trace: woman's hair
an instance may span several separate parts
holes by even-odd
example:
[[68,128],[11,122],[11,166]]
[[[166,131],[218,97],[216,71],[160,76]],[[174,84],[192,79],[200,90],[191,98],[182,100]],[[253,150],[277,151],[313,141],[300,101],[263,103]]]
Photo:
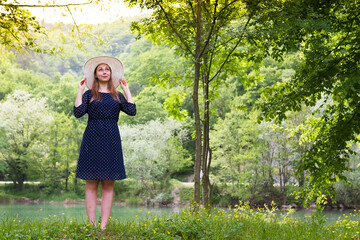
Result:
[[[100,87],[99,81],[96,75],[96,71],[99,65],[102,65],[100,64],[95,68],[94,73],[94,79],[91,90],[92,92],[92,97],[90,101],[90,103],[96,99],[99,101],[102,101],[102,97],[100,93],[99,92],[99,85]],[[109,89],[112,96],[114,100],[120,103],[120,100],[118,94],[114,85],[112,81],[111,74],[109,79],[107,88]],[[112,71],[109,65],[105,64],[109,67],[111,73]]]

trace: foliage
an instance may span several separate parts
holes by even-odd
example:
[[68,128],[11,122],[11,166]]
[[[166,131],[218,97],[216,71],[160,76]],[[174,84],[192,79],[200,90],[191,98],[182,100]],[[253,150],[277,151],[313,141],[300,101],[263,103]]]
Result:
[[[273,47],[273,55],[280,58],[284,51],[300,48],[302,55],[302,61],[293,77],[287,81],[277,84],[270,88],[264,89],[261,105],[262,119],[274,119],[279,122],[286,118],[287,111],[300,111],[304,105],[314,107],[320,104],[326,108],[322,110],[316,109],[313,113],[318,119],[308,124],[312,137],[311,146],[305,153],[302,164],[298,167],[298,172],[308,172],[306,184],[302,195],[310,199],[316,198],[321,202],[328,192],[332,197],[334,193],[334,183],[340,180],[346,182],[345,171],[349,169],[347,165],[350,154],[353,153],[350,142],[356,142],[360,133],[359,114],[359,71],[357,63],[359,59],[359,23],[360,6],[357,1],[347,1],[284,1],[276,8],[269,9],[263,16],[266,23],[262,28],[258,26],[260,31]],[[276,21],[267,21],[275,16],[280,18]],[[278,28],[282,30],[280,34],[273,30]]]
[[151,202],[156,204],[157,203],[164,205],[165,205],[169,204],[173,202],[174,198],[171,194],[165,193],[162,193],[158,194],[155,198],[151,200]]
[[[35,99],[37,98],[32,98],[30,94],[24,91],[15,91],[13,94],[8,96],[5,102],[0,103],[0,118],[2,125],[5,129],[5,133],[7,140],[7,144],[6,148],[1,150],[1,160],[6,162],[8,167],[7,170],[8,177],[20,188],[22,188],[23,182],[30,179],[34,176],[37,176],[39,172],[37,158],[39,155],[46,156],[46,148],[43,141],[40,140],[46,135],[48,128],[48,124],[53,120],[53,116],[49,114],[49,110],[47,107],[45,98]],[[41,151],[37,151],[34,149],[41,149]]]
[[20,2],[16,0],[0,0],[0,9],[2,21],[0,27],[0,44],[18,51],[25,50],[29,50],[38,53],[55,54],[63,50],[61,46],[56,46],[48,47],[51,42],[49,42],[47,33],[51,32],[39,23],[35,16],[32,16],[27,8],[45,8],[62,9],[62,16],[71,15],[73,22],[72,27],[67,26],[68,30],[67,35],[77,39],[76,47],[81,48],[84,44],[81,38],[87,35],[86,32],[81,32],[82,29],[78,26],[72,13],[72,10],[78,10],[82,11],[81,6],[92,4],[97,4],[103,11],[105,3],[99,0],[89,0],[81,2],[73,1],[60,4],[55,1],[41,1],[34,3]]
[[179,189],[180,203],[182,204],[186,204],[192,202],[193,202],[193,191],[194,191],[193,187],[186,187],[184,186]]
[[32,50],[41,51],[36,41],[36,34],[40,33],[44,34],[46,32],[44,30],[34,16],[31,16],[30,12],[26,9],[17,6],[12,4],[7,6],[9,0],[2,0],[0,3],[1,20],[0,29],[0,44],[8,47],[9,48],[13,48],[18,50],[27,48]]
[[[219,73],[207,85],[204,81],[199,87],[210,86],[210,91],[206,100],[204,91],[199,92],[199,113],[211,113],[208,125],[213,155],[210,179],[215,184],[212,190],[215,204],[235,204],[239,198],[260,204],[274,200],[279,204],[296,201],[290,193],[297,189],[294,185],[304,186],[310,195],[328,197],[319,190],[328,190],[328,184],[337,179],[338,175],[323,175],[323,171],[341,171],[344,165],[354,171],[343,172],[352,187],[338,182],[335,187],[338,203],[352,205],[357,202],[358,172],[355,164],[346,165],[346,154],[360,151],[354,147],[358,133],[353,134],[345,141],[349,153],[334,150],[344,145],[344,139],[357,129],[357,89],[358,75],[356,71],[358,24],[357,2],[345,1],[309,1],[301,2],[289,0],[284,1],[264,1],[257,5],[258,1],[246,1],[248,13],[243,8],[239,14],[244,18],[228,16],[231,21],[227,24],[220,19],[226,11],[218,9],[218,14],[213,26],[209,9],[214,13],[215,2],[203,2],[203,7],[210,5],[203,14],[202,33],[207,34],[210,26],[216,27],[224,23],[218,30],[218,45],[213,38],[206,46],[208,53],[213,51],[214,60],[209,65],[205,58],[201,69],[208,69],[213,77],[222,60],[227,62]],[[0,104],[7,102],[6,96],[13,95],[18,90],[26,91],[32,95],[31,99],[45,99],[45,117],[51,116],[55,119],[33,128],[31,148],[21,153],[22,160],[31,162],[28,179],[42,181],[39,198],[44,199],[46,193],[56,194],[67,190],[83,196],[84,190],[83,181],[77,181],[74,174],[77,156],[87,118],[75,121],[71,115],[78,80],[82,79],[82,66],[86,59],[95,55],[112,55],[121,59],[125,65],[126,73],[125,77],[129,84],[139,110],[136,118],[128,118],[121,113],[119,121],[125,151],[132,151],[130,160],[136,159],[133,170],[132,162],[127,162],[130,178],[116,187],[115,200],[143,204],[149,192],[145,189],[137,170],[149,165],[150,176],[146,175],[146,183],[154,187],[153,197],[170,191],[169,178],[179,174],[191,174],[189,153],[195,157],[195,141],[202,138],[189,139],[194,132],[194,113],[192,100],[194,72],[192,65],[195,61],[169,32],[169,27],[162,33],[165,22],[161,16],[159,25],[133,18],[95,26],[79,26],[81,31],[88,30],[89,35],[82,36],[81,40],[72,39],[66,31],[73,27],[65,24],[61,28],[47,25],[54,30],[47,33],[45,42],[35,41],[47,49],[54,44],[64,49],[64,56],[29,53],[25,54],[6,50],[5,46],[0,47]],[[195,31],[194,16],[190,11],[195,5],[189,7],[183,2],[172,5],[168,2],[161,2],[177,10],[170,14],[188,42],[193,48]],[[135,36],[130,34],[129,25],[135,20],[155,31],[151,32],[154,42],[141,39],[135,42]],[[9,126],[1,126],[0,131],[0,146],[2,155],[10,151]],[[239,36],[246,31],[242,42],[235,48],[233,55],[226,60],[226,53],[235,47],[235,42],[226,43],[229,37]],[[138,134],[134,139],[142,142],[143,150],[132,144],[129,149],[126,136],[133,136],[128,130]],[[5,161],[0,161],[0,179],[9,180],[8,165]],[[174,126],[168,123],[167,116],[183,120],[173,125],[179,126],[165,142],[165,136]],[[191,200],[192,188],[181,188],[180,193],[185,202]],[[248,15],[256,12],[261,14],[249,22],[247,30],[242,28]],[[260,112],[269,120],[256,125],[255,116]],[[260,111],[251,108],[257,104],[261,93],[263,97]],[[339,154],[341,162],[327,156],[331,154]],[[317,176],[308,175],[310,181],[305,182],[305,175],[315,171]],[[157,159],[149,154],[157,151],[161,153]],[[205,125],[206,115],[201,115],[200,123]],[[277,61],[269,57],[259,61],[267,55],[274,56]],[[3,125],[3,118],[9,118],[6,114],[0,116]],[[179,134],[179,128],[188,130]],[[211,103],[206,111],[206,102]],[[242,3],[235,1],[228,5]],[[27,111],[20,106],[20,112]],[[287,111],[300,109],[294,113]],[[150,130],[150,125],[157,129]]]
[[[175,48],[177,53],[192,63],[194,67],[192,82],[183,77],[180,83],[185,88],[192,87],[192,94],[196,145],[194,171],[194,202],[200,202],[200,173],[202,172],[203,205],[208,206],[211,198],[211,186],[209,176],[211,164],[211,153],[209,133],[210,129],[210,117],[212,113],[210,105],[215,98],[218,87],[226,81],[226,73],[223,79],[221,72],[228,69],[229,63],[234,63],[233,68],[229,67],[235,72],[240,69],[238,63],[249,61],[258,62],[261,58],[257,48],[239,47],[247,44],[248,38],[251,32],[248,27],[250,22],[256,14],[255,7],[249,2],[235,1],[231,2],[225,1],[197,1],[193,2],[181,1],[169,1],[165,2],[136,0],[127,0],[128,5],[154,10],[150,16],[133,22],[131,26],[132,31],[138,34],[138,38],[143,35],[148,39],[158,44],[166,43]],[[173,97],[168,97],[175,106],[179,106],[183,96]],[[176,118],[181,119],[185,116],[178,109],[180,113],[173,114]],[[198,93],[200,84],[202,88],[202,94]],[[168,104],[164,105],[169,109]],[[170,81],[165,78],[165,82]]]
[[294,190],[293,185],[303,186],[303,181],[302,177],[294,178],[294,171],[301,162],[301,158],[304,150],[308,145],[299,138],[304,135],[302,129],[298,127],[305,123],[309,109],[305,109],[300,113],[288,115],[288,120],[280,123],[268,122],[257,123],[256,119],[259,113],[256,109],[252,108],[260,98],[260,92],[262,88],[290,78],[298,62],[298,52],[284,55],[286,62],[277,62],[270,58],[264,59],[264,64],[257,73],[251,70],[248,74],[258,74],[256,84],[246,87],[234,79],[230,79],[229,86],[221,86],[219,91],[224,92],[215,103],[218,106],[229,106],[229,110],[221,112],[221,108],[218,109],[219,117],[214,124],[210,135],[213,142],[213,165],[212,178],[216,185],[214,189],[215,198],[222,198],[217,203],[232,204],[239,200],[260,204],[267,202],[275,201],[280,205],[295,201],[291,194]]
[[122,124],[145,124],[150,121],[161,120],[165,119],[168,113],[163,109],[163,104],[168,94],[167,91],[163,91],[162,88],[149,86],[141,91],[137,97],[135,98],[137,110],[140,114],[139,114],[134,118],[128,118],[125,114],[120,114],[119,121]]
[[191,159],[186,151],[182,146],[180,139],[184,139],[183,135],[187,133],[181,130],[181,123],[170,119],[166,119],[162,122],[158,120],[149,122],[145,124],[128,126],[129,125],[121,125],[120,130],[123,143],[123,149],[124,153],[125,165],[129,177],[133,178],[140,182],[149,194],[151,199],[161,192],[169,190],[169,181],[172,174],[191,164]]
[[[63,113],[53,113],[54,120],[50,123],[48,133],[44,139],[43,139],[46,144],[47,153],[44,157],[39,156],[38,161],[40,163],[41,179],[44,186],[43,191],[48,194],[56,192],[59,192],[64,189],[67,191],[68,189],[69,175],[71,172],[75,172],[76,166],[76,162],[72,159],[76,159],[78,154],[77,150],[76,139],[73,135],[74,131],[74,125],[72,119],[70,119]],[[62,180],[65,179],[65,186]]]
[[359,156],[357,153],[356,155],[352,155],[349,162],[351,170],[352,169],[354,170],[346,172],[345,171],[345,175],[350,184],[350,185],[341,182],[337,182],[335,185],[336,197],[337,202],[341,203],[342,204],[346,207],[351,207],[356,206],[360,204],[360,181],[359,183],[360,175],[360,167]]

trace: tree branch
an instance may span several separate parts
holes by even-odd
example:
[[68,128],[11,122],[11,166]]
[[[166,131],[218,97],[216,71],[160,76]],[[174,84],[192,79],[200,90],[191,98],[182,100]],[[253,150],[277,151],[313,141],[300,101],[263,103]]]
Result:
[[173,31],[177,36],[181,42],[182,42],[186,49],[189,53],[190,54],[194,57],[195,57],[194,53],[193,53],[188,45],[181,36],[177,30],[173,25],[171,22],[169,17],[165,10],[159,1],[156,1],[161,10],[165,16],[166,19],[169,25]]
[[66,6],[67,9],[71,16],[73,21],[79,35],[80,31],[79,28],[75,20],[75,18],[74,18],[72,13],[69,7],[70,6]]
[[15,7],[34,7],[53,8],[61,7],[78,6],[92,4],[93,2],[93,0],[88,1],[90,2],[78,3],[60,4],[52,4],[48,5],[38,4],[16,4],[8,3],[10,4],[0,3],[0,6]]
[[204,46],[201,53],[200,54],[201,57],[207,47],[210,41],[211,36],[213,35],[213,31],[215,27],[218,17],[222,12],[223,11],[227,8],[239,0],[235,0],[231,2],[225,6],[217,13],[216,14],[218,4],[218,0],[216,0],[214,9],[213,16],[214,16],[211,28]]
[[250,21],[254,14],[251,14],[248,19],[244,27],[244,31],[242,35],[238,37],[240,38],[239,39],[235,45],[231,50],[224,61],[221,65],[217,72],[216,73],[209,81],[210,82],[219,74],[225,65],[228,61],[230,57],[235,50],[238,46],[242,40],[244,35],[245,30],[247,27]]

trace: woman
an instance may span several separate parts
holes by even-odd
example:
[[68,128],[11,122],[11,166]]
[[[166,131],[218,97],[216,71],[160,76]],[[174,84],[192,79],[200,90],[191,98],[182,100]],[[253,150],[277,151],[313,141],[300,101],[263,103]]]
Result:
[[[80,81],[78,88],[78,92],[74,108],[74,115],[78,118],[82,117],[86,112],[88,115],[88,124],[85,130],[82,140],[76,173],[76,177],[82,179],[86,180],[86,191],[85,202],[89,223],[96,226],[96,218],[97,190],[100,181],[102,188],[101,215],[102,215],[100,229],[105,229],[109,218],[112,206],[114,186],[115,180],[120,180],[126,178],[122,152],[121,141],[117,123],[120,111],[132,116],[136,115],[136,106],[129,90],[127,83],[122,79],[124,71],[121,61],[112,57],[101,56],[89,59],[84,66],[84,79]],[[121,93],[115,90],[120,84],[126,97]],[[88,90],[83,94],[86,83]]]

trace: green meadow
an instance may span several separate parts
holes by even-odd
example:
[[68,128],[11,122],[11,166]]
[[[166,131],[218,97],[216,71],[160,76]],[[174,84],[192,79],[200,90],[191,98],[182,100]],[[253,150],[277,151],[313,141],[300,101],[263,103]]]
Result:
[[246,205],[231,209],[221,209],[217,208],[197,210],[186,208],[179,212],[158,216],[149,211],[144,214],[135,215],[134,219],[129,221],[121,221],[112,216],[106,230],[101,231],[99,227],[91,226],[83,221],[72,220],[54,215],[49,215],[45,219],[35,220],[10,217],[3,219],[0,223],[0,239],[260,239],[310,239],[360,239],[359,210],[355,210],[351,213],[339,217],[337,221],[328,224],[325,214],[316,211],[310,216],[302,218],[295,218],[291,210],[280,215],[276,208],[253,209]]

